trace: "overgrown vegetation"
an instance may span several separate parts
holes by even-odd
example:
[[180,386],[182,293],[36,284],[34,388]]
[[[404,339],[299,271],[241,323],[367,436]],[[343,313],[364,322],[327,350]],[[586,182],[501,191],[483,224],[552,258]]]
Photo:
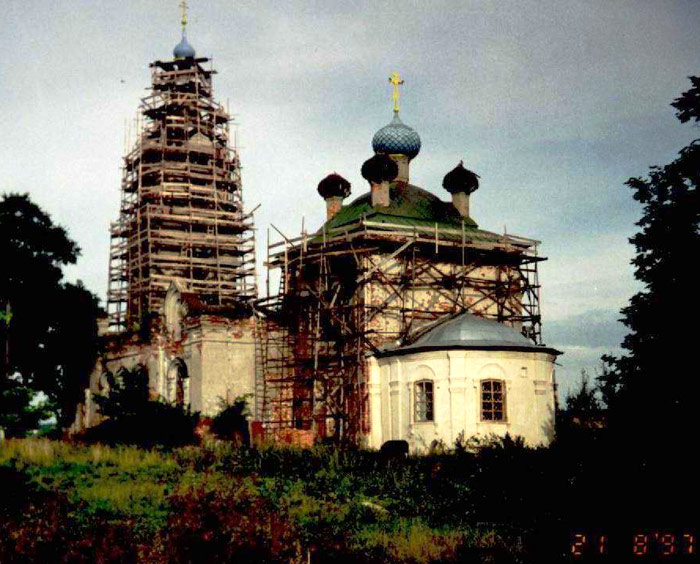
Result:
[[238,396],[230,403],[223,400],[220,401],[220,411],[212,420],[210,429],[218,438],[232,440],[236,446],[246,446],[250,444],[249,428],[248,421],[250,414],[248,407],[248,402],[251,395]]
[[663,468],[664,458],[652,450],[632,457],[610,434],[565,427],[551,449],[528,449],[519,439],[510,437],[463,441],[425,457],[391,458],[379,452],[318,447],[308,450],[275,447],[237,448],[224,441],[209,447],[187,446],[164,451],[127,446],[82,445],[38,439],[16,439],[0,443],[0,478],[8,495],[0,496],[0,561],[121,562],[309,562],[472,562],[518,563],[567,561],[571,531],[593,527],[613,536],[629,526],[670,527],[690,525],[695,506],[681,503],[676,491],[691,483],[693,468]]
[[[568,545],[567,521],[568,479],[579,477],[580,459],[565,461],[564,450],[526,449],[519,440],[495,439],[480,442],[476,451],[449,448],[444,454],[393,460],[375,452],[318,447],[311,450],[272,447],[236,448],[225,442],[211,448],[183,447],[168,452],[123,446],[76,445],[39,439],[11,440],[0,444],[0,470],[4,483],[13,483],[13,496],[0,500],[0,540],[0,561],[39,560],[44,553],[59,554],[65,562],[83,561],[86,543],[95,543],[95,561],[186,562],[195,561],[242,562],[368,562],[529,562],[533,554],[564,558]],[[62,525],[49,524],[40,506]],[[549,532],[546,539],[539,538],[542,530]]]
[[119,376],[111,380],[108,393],[94,396],[101,415],[107,418],[101,424],[88,430],[81,438],[85,442],[102,443],[113,445],[122,444],[146,447],[173,447],[196,443],[195,429],[200,415],[191,412],[186,408],[149,397],[148,378],[145,368],[139,367],[131,371],[125,370],[120,371]]

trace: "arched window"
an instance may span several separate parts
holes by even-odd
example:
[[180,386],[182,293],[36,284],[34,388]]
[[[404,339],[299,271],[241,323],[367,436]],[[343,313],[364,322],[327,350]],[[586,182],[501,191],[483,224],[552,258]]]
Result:
[[481,421],[506,421],[506,401],[505,382],[501,380],[481,380]]
[[414,383],[414,420],[417,422],[427,422],[434,421],[434,403],[433,382],[430,380],[421,380]]
[[189,405],[189,377],[186,365],[182,359],[178,358],[172,361],[168,369],[166,383],[166,396],[167,400],[176,405],[183,406]]

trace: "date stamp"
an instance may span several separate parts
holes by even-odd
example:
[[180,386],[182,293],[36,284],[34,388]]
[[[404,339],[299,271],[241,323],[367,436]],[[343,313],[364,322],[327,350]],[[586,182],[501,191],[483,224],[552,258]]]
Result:
[[650,529],[637,531],[627,534],[608,534],[603,531],[589,531],[585,530],[573,531],[570,538],[570,555],[575,560],[588,561],[604,559],[612,561],[617,558],[626,556],[625,560],[653,561],[694,561],[697,556],[697,537],[695,531],[685,530]]

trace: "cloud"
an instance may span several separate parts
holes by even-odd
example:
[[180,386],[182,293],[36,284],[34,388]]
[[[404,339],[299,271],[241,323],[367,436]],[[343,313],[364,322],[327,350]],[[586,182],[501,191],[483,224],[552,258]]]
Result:
[[604,354],[618,355],[622,353],[621,343],[627,332],[626,327],[618,320],[621,316],[616,310],[594,309],[579,314],[544,323],[543,332],[547,344],[564,352],[557,360],[557,378],[559,386],[559,394],[562,399],[574,388],[580,379],[581,371],[585,370],[590,376],[595,377],[600,368],[601,358]]
[[622,341],[627,331],[625,327],[619,320],[621,315],[617,312],[606,310],[591,310],[579,315],[548,322],[545,326],[548,343],[553,346],[577,347],[581,349],[596,349],[600,348],[617,349]]
[[[319,180],[334,170],[351,180],[354,198],[368,189],[359,168],[370,155],[370,137],[392,117],[388,73],[398,69],[405,77],[402,118],[421,133],[424,149],[411,166],[413,181],[446,199],[441,177],[461,159],[481,176],[482,186],[472,199],[476,219],[485,229],[515,233],[543,240],[542,251],[551,259],[541,267],[546,337],[551,323],[597,309],[617,311],[635,290],[628,242],[638,210],[623,182],[630,176],[643,174],[649,165],[667,163],[695,132],[680,127],[667,104],[688,86],[685,76],[697,71],[699,2],[585,2],[566,0],[546,4],[535,0],[405,1],[289,1],[282,11],[278,2],[214,0],[192,3],[189,37],[200,55],[214,55],[216,97],[239,115],[245,208],[263,203],[257,214],[259,267],[265,250],[264,232],[272,222],[289,235],[298,234],[303,214],[309,230],[320,226],[325,208],[315,189]],[[132,118],[149,82],[148,62],[168,57],[179,36],[177,3],[152,0],[117,2],[72,1],[70,6],[38,0],[9,0],[5,27],[0,28],[0,96],[3,100],[1,191],[26,191],[77,239],[84,252],[78,265],[68,271],[102,296],[106,291],[108,224],[117,217],[125,118]]]

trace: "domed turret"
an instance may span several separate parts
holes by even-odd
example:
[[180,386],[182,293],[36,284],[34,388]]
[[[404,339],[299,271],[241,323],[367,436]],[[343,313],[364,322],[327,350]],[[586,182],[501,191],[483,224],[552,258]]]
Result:
[[332,173],[319,182],[318,189],[319,194],[323,197],[326,202],[327,210],[327,220],[332,219],[341,208],[343,199],[350,195],[351,191],[351,184],[341,176],[336,173]]
[[409,161],[417,156],[421,147],[421,141],[417,132],[413,129],[402,122],[397,111],[395,111],[393,120],[387,125],[378,130],[374,136],[372,142],[372,146],[375,153],[381,153],[389,155],[404,155],[408,157]]
[[442,184],[445,189],[452,194],[460,192],[464,192],[470,194],[477,190],[479,186],[479,175],[467,169],[463,165],[463,161],[460,161],[458,165],[451,171],[446,174]]
[[396,183],[409,184],[409,164],[419,153],[421,146],[420,138],[417,132],[402,122],[399,116],[399,100],[400,96],[399,87],[405,83],[395,71],[389,78],[389,82],[393,85],[394,117],[390,123],[377,131],[372,140],[372,146],[375,153],[389,156],[398,166],[398,172],[395,177]]
[[382,207],[386,207],[390,205],[390,191],[389,182],[397,177],[399,173],[399,165],[390,157],[385,154],[377,153],[363,164],[361,170],[362,176],[370,183],[371,191],[371,203],[374,208]]
[[173,50],[173,54],[176,59],[181,59],[194,58],[196,53],[194,48],[189,43],[186,37],[183,32],[182,40],[177,44]]
[[398,171],[398,165],[390,158],[384,154],[376,154],[362,164],[361,173],[366,180],[372,184],[377,184],[386,181],[390,181],[397,177]]
[[341,176],[336,173],[332,173],[325,177],[318,185],[318,193],[325,199],[331,197],[340,197],[345,198],[351,194],[351,186],[349,182]]
[[452,194],[453,205],[459,212],[462,217],[469,218],[469,195],[479,188],[479,176],[475,173],[467,169],[463,165],[463,161],[460,161],[458,165],[452,170],[446,174],[443,180],[443,187]]

